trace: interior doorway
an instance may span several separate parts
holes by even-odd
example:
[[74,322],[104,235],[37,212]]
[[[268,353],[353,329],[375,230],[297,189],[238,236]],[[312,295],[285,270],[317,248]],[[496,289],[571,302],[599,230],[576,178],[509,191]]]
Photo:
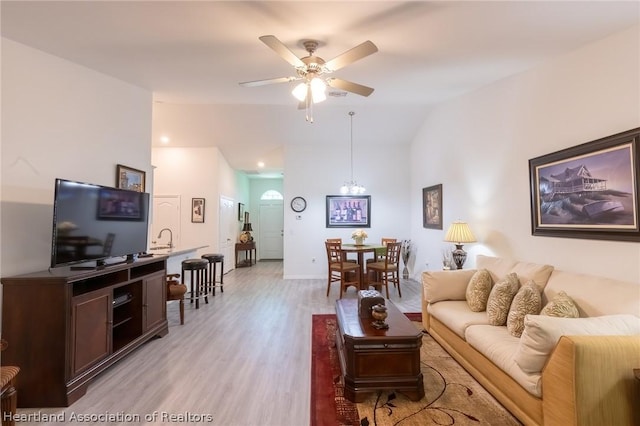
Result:
[[169,243],[169,233],[164,233],[161,239],[158,239],[159,231],[165,228],[171,229],[172,233],[172,243],[174,247],[180,247],[181,230],[180,223],[180,213],[181,199],[179,195],[160,195],[158,196],[153,196],[153,212],[151,232],[150,238],[151,246],[160,245],[164,245]]
[[228,261],[224,261],[224,273],[234,269],[235,266],[233,261],[235,254],[234,250],[237,231],[237,220],[235,204],[234,200],[221,195],[219,205],[219,249],[221,254],[223,254]]

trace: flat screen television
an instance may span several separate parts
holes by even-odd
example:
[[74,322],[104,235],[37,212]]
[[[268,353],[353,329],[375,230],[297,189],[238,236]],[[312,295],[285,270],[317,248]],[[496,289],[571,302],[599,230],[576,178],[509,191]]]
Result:
[[96,267],[104,266],[107,259],[126,256],[130,260],[136,254],[145,251],[147,247],[148,229],[149,194],[145,193],[67,180],[58,178],[55,182],[51,260],[51,268],[84,263],[95,262]]

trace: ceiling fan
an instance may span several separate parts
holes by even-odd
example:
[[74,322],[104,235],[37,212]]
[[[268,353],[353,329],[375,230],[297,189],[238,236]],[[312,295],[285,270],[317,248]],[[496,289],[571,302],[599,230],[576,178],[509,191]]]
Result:
[[292,51],[273,35],[266,35],[258,38],[294,67],[296,72],[296,76],[284,77],[238,83],[243,87],[252,87],[270,84],[300,81],[302,82],[293,89],[292,94],[300,101],[299,108],[307,110],[307,121],[314,122],[311,113],[312,105],[326,99],[325,91],[327,86],[364,96],[369,96],[375,89],[339,78],[325,76],[378,51],[377,47],[370,41],[366,41],[328,61],[314,55],[319,43],[315,40],[303,40],[302,43],[309,55],[299,59]]

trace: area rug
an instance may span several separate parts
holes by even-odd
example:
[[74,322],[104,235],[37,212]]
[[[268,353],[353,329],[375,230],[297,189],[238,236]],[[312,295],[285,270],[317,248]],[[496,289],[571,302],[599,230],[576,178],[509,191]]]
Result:
[[[421,367],[425,390],[425,397],[419,401],[411,401],[402,394],[393,391],[373,392],[369,398],[362,403],[352,403],[344,397],[343,379],[341,375],[337,350],[335,345],[336,315],[326,314],[312,317],[311,426],[348,426],[427,425],[519,425],[521,424],[505,409],[426,333],[423,336],[423,342],[421,350]],[[421,330],[420,314],[405,314],[415,323],[417,328]]]

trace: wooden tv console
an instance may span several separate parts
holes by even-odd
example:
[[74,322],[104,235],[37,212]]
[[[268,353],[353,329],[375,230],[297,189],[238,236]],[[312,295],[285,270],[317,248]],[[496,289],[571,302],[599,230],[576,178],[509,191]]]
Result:
[[62,268],[11,277],[2,278],[3,289],[2,310],[2,337],[10,343],[2,355],[2,365],[15,365],[22,369],[16,385],[19,407],[53,407],[68,406],[84,395],[92,379],[116,362],[150,339],[168,334],[166,310],[166,256],[141,259],[127,263],[108,266],[101,270],[79,271]]

